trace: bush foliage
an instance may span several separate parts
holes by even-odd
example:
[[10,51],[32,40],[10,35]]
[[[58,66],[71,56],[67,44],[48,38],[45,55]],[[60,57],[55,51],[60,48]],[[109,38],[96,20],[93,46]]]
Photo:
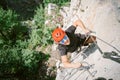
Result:
[[46,7],[48,4],[49,3],[53,3],[58,5],[59,6],[63,6],[64,5],[68,2],[70,2],[70,0],[43,0],[43,2],[45,5]]
[[[54,79],[49,76],[46,76],[46,71],[47,67],[46,67],[44,62],[48,60],[49,56],[50,55],[46,55],[41,51],[39,51],[39,52],[35,50],[37,46],[44,47],[53,43],[51,36],[52,28],[49,27],[44,24],[46,17],[45,18],[45,13],[43,5],[41,5],[35,10],[35,14],[32,20],[24,21],[19,21],[18,16],[14,11],[10,10],[2,10],[4,9],[0,8],[0,80],[2,79],[3,80],[52,80]],[[59,4],[60,5],[70,0],[43,0],[44,4],[46,5],[50,2]],[[42,71],[42,73],[39,72]]]
[[[0,76],[2,79],[5,78],[13,78],[11,80],[14,78],[16,78],[16,80],[29,80],[40,79],[41,77],[42,76],[38,75],[39,74],[39,70],[43,64],[42,63],[42,62],[47,60],[49,56],[42,53],[43,52],[38,52],[33,49],[37,44],[39,44],[43,45],[38,41],[42,41],[40,35],[42,33],[43,33],[41,29],[34,28],[31,30],[29,29],[32,29],[27,26],[25,26],[21,25],[20,21],[19,21],[16,13],[10,10],[4,11],[6,10],[0,9],[1,14],[0,17]],[[44,77],[41,78],[45,79],[44,78]]]

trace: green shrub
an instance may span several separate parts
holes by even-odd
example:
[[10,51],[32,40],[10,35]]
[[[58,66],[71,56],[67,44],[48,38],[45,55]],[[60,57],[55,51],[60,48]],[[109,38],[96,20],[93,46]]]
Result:
[[0,10],[0,37],[1,41],[4,41],[6,43],[11,43],[9,42],[14,43],[15,43],[17,39],[22,39],[27,36],[24,35],[27,33],[27,28],[25,26],[21,26],[20,21],[18,19],[18,15],[14,12],[11,10],[7,10],[7,11],[2,9],[1,7]]
[[[41,76],[44,77],[42,75],[38,75],[39,73],[39,69],[42,67],[46,67],[44,66],[43,65],[43,61],[45,62],[49,57],[49,56],[44,54],[41,52],[37,52],[33,50],[26,48],[23,49],[23,45],[24,47],[28,44],[26,43],[28,42],[18,41],[15,47],[15,44],[14,47],[12,47],[8,45],[3,46],[3,48],[0,48],[0,74],[1,72],[0,76],[5,76],[9,78],[9,76],[5,74],[8,74],[14,77],[17,77],[18,79],[23,77],[23,79],[30,80],[38,79],[38,76]],[[45,72],[45,69],[41,69],[44,70]],[[36,75],[37,75],[37,76],[33,76]],[[18,76],[15,76],[16,75]]]
[[41,5],[38,7],[37,8],[35,11],[35,14],[33,20],[35,20],[35,24],[40,28],[43,29],[44,27],[45,16],[45,12],[43,6]]
[[[48,68],[43,69],[44,66],[45,68],[45,64],[43,67],[44,62],[49,58],[49,55],[45,55],[44,53],[35,51],[33,48],[33,46],[37,46],[36,45],[41,43],[41,41],[42,37],[39,37],[39,34],[43,33],[42,29],[35,27],[32,26],[31,28],[27,26],[27,27],[22,25],[18,19],[17,14],[10,10],[6,11],[2,9],[0,9],[0,43],[0,76],[9,80],[15,80],[16,79],[9,79],[12,77],[17,79],[16,80],[36,80],[40,78],[42,80],[40,77],[44,78],[45,72],[45,70]],[[39,75],[39,69],[42,69],[44,71],[44,75]],[[38,41],[36,40],[40,40],[40,42]],[[0,79],[2,79],[1,77]]]
[[[36,10],[35,12],[37,13],[34,15],[34,19],[33,20],[35,21],[35,25],[38,27],[36,28],[32,28],[36,26],[33,26],[32,27],[31,41],[32,44],[32,41],[35,42],[34,45],[38,44],[38,43],[43,46],[46,46],[53,43],[51,36],[52,28],[50,28],[50,27],[45,25],[45,11],[43,7],[42,6],[41,4]],[[34,34],[35,33],[37,34]]]
[[17,15],[10,10],[6,11],[1,8],[0,9],[0,32],[1,36],[0,37],[5,40],[9,40],[10,39],[9,35],[10,36],[9,32],[10,34],[11,32],[12,31],[14,27],[18,26],[18,23],[16,19],[17,19]]
[[71,1],[69,0],[43,0],[43,2],[45,5],[46,7],[48,4],[49,3],[54,3],[58,5],[58,6],[62,6]]

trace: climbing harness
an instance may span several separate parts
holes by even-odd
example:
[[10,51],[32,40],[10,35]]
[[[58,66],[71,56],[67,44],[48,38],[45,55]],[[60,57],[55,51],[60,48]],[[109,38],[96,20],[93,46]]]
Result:
[[[103,53],[103,52],[100,47],[99,47],[97,43],[89,33],[88,35],[92,40],[94,44],[95,44],[97,48],[100,52],[102,55]],[[89,32],[92,33],[92,31]],[[97,38],[97,37],[96,36],[96,38]]]

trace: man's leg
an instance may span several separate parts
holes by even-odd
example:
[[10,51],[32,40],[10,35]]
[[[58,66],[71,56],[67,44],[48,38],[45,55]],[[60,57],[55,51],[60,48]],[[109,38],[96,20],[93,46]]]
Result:
[[87,38],[86,39],[83,44],[83,46],[85,46],[89,44],[90,43],[96,42],[96,37],[94,36],[90,36]]

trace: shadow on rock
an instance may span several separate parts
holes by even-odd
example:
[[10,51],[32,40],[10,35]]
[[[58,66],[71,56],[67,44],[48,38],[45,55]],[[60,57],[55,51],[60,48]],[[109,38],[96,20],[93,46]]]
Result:
[[99,77],[93,80],[114,80],[112,79],[107,79],[103,77]]
[[110,59],[119,63],[120,63],[120,54],[114,51],[110,51],[112,52],[104,52],[103,57],[109,59]]
[[103,77],[99,77],[95,79],[93,80],[107,80],[107,79]]
[[90,45],[83,51],[84,59],[90,55],[90,54],[94,53],[97,49],[97,47],[95,43],[93,43]]

